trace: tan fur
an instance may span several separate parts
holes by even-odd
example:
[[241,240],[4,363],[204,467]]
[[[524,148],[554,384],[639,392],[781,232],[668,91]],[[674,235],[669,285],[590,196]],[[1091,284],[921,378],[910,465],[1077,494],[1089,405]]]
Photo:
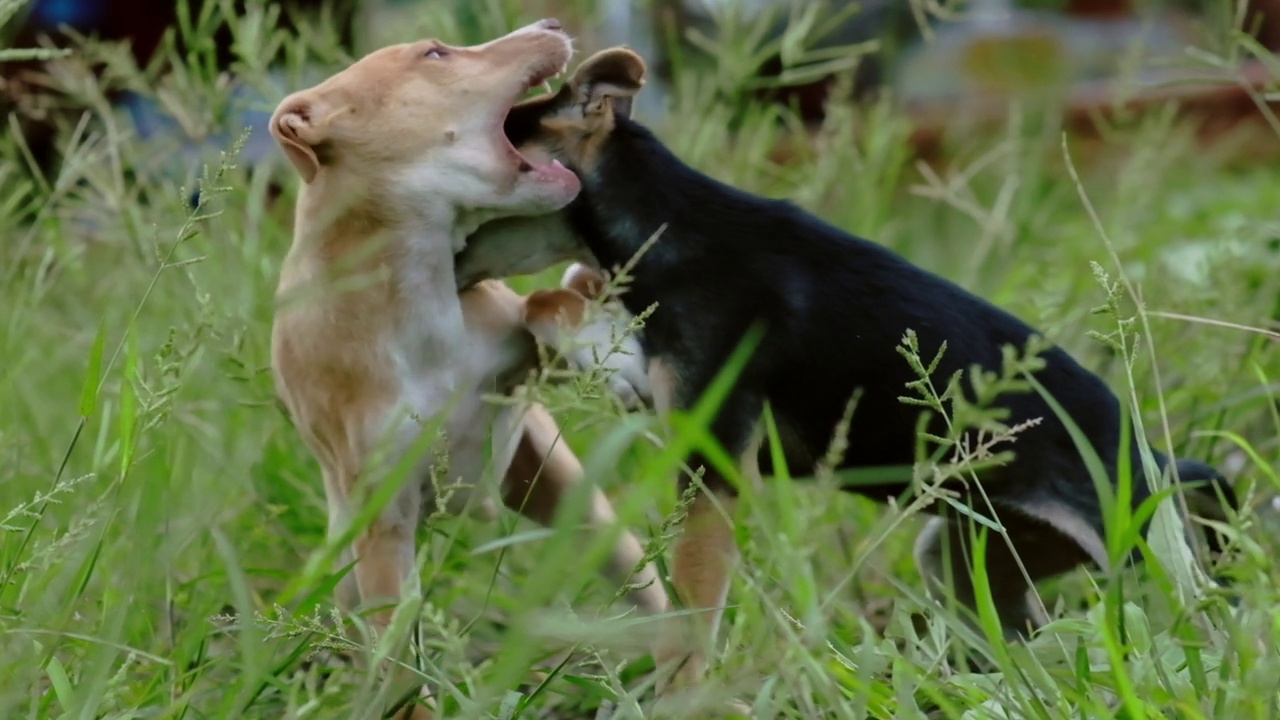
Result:
[[[699,494],[690,506],[672,551],[672,587],[680,603],[671,610],[683,610],[690,614],[674,615],[664,620],[654,646],[653,653],[658,675],[657,694],[662,698],[668,698],[678,691],[695,689],[702,681],[708,667],[708,658],[714,647],[733,572],[740,556],[733,530],[733,519],[737,500],[725,494]],[[733,701],[728,709],[741,713],[740,705]]]
[[[425,430],[438,422],[445,445],[426,437],[427,452],[414,459],[399,493],[343,553],[342,563],[356,562],[337,590],[338,602],[348,610],[377,607],[367,620],[376,634],[386,631],[394,606],[417,581],[415,535],[424,507],[434,508],[435,449],[447,449],[449,464],[441,485],[463,485],[447,502],[450,512],[485,506],[496,492],[510,504],[517,493],[533,504],[521,506],[532,519],[548,522],[566,489],[581,480],[582,470],[546,411],[485,403],[483,393],[507,391],[520,382],[536,360],[524,299],[499,282],[482,282],[458,293],[452,259],[469,232],[486,219],[553,212],[570,202],[579,188],[572,174],[548,165],[526,166],[501,134],[501,117],[532,83],[563,68],[572,51],[555,21],[543,21],[483,45],[457,48],[432,40],[379,49],[317,86],[288,95],[274,112],[269,129],[304,182],[296,204],[294,241],[282,265],[272,337],[272,367],[278,396],[323,471],[331,539],[344,533],[364,498],[421,441]],[[624,532],[609,566],[622,579],[643,558],[637,541]],[[666,606],[661,587],[655,584],[631,596],[647,612]],[[589,520],[602,525],[616,518],[599,493]],[[402,717],[431,718],[424,706],[413,706]],[[415,680],[400,672],[393,682],[408,689]],[[534,456],[545,459],[534,472]]]
[[[534,406],[528,411],[531,419],[517,449],[509,470],[503,500],[508,507],[541,524],[550,525],[565,496],[584,474],[579,460],[563,441],[559,441],[559,430],[548,412],[540,406]],[[667,607],[667,596],[652,564],[637,568],[644,551],[634,536],[625,532],[618,541],[618,548],[610,559],[607,569],[609,576],[630,582],[635,588],[630,597],[639,607],[651,610]],[[597,488],[592,490],[592,501],[588,511],[588,522],[596,527],[616,524],[614,510],[602,491]]]
[[[725,492],[700,493],[689,508],[673,549],[672,584],[682,609],[694,611],[694,615],[670,617],[664,622],[654,648],[655,663],[659,669],[657,691],[659,695],[670,695],[673,691],[693,689],[700,684],[709,665],[708,657],[714,648],[733,573],[740,556],[732,528],[738,500]],[[758,460],[758,452],[763,436],[757,431],[754,441],[740,454],[738,464],[742,481],[758,486],[762,484]],[[657,381],[673,383],[674,377],[666,364],[656,360],[650,364],[651,380],[656,367],[658,377],[654,383],[655,401],[659,393]],[[750,714],[739,701],[731,700],[722,710],[736,714]],[[661,392],[668,394],[673,384],[665,384]]]
[[615,127],[614,109],[616,103],[630,103],[630,97],[640,90],[645,82],[645,65],[641,58],[630,50],[616,49],[612,52],[598,53],[587,60],[575,70],[574,79],[591,78],[590,82],[583,83],[585,108],[580,117],[565,121],[564,131],[578,143],[575,155],[584,171],[589,171],[598,164],[600,152],[608,135]]
[[677,383],[677,378],[667,363],[661,358],[654,358],[649,360],[647,370],[655,410],[661,416],[665,416],[673,406],[674,396],[674,389]]
[[[566,323],[571,326],[580,326],[585,319],[588,309],[588,300],[581,293],[569,288],[534,291],[528,296],[525,303],[525,322],[537,334],[540,329],[554,328],[557,323]],[[542,333],[544,338],[548,333]]]

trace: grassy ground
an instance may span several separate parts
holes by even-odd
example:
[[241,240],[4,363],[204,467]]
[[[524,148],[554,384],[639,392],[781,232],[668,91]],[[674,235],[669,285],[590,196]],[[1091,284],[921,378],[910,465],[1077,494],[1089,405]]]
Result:
[[[787,197],[847,228],[868,235],[1025,317],[1106,377],[1138,410],[1154,445],[1227,467],[1248,505],[1231,529],[1242,552],[1229,568],[1243,599],[1235,612],[1212,592],[1196,600],[1197,582],[1173,548],[1153,542],[1154,562],[1107,577],[1082,571],[1040,588],[1047,604],[1064,618],[1026,648],[994,644],[926,604],[909,552],[919,513],[885,509],[819,483],[802,487],[777,482],[744,496],[739,533],[745,561],[734,581],[714,686],[753,703],[760,718],[1272,718],[1280,716],[1279,534],[1270,515],[1280,457],[1279,366],[1274,338],[1193,318],[1273,329],[1280,314],[1280,174],[1196,149],[1188,129],[1160,114],[1120,125],[1085,157],[1053,127],[1027,122],[1006,133],[965,138],[950,169],[933,172],[909,162],[904,119],[887,105],[833,108],[831,120],[811,141],[798,135],[772,111],[721,92],[731,67],[714,77],[689,71],[679,78],[668,117],[649,118],[688,162],[750,190]],[[360,670],[338,670],[334,654],[356,637],[329,626],[329,567],[317,561],[326,513],[316,466],[274,404],[267,366],[269,320],[277,267],[289,241],[289,211],[297,182],[277,156],[255,164],[205,154],[210,169],[199,209],[186,208],[174,145],[137,139],[130,125],[104,110],[104,86],[130,87],[165,103],[195,136],[237,135],[199,47],[156,78],[130,68],[116,49],[90,44],[63,62],[54,78],[85,110],[61,134],[59,174],[35,178],[19,135],[0,138],[0,320],[0,718],[372,718],[371,686]],[[647,687],[646,627],[619,627],[612,589],[594,578],[595,546],[506,517],[494,524],[436,519],[423,532],[425,673],[449,698],[448,718],[639,718]],[[643,415],[624,420],[605,399],[547,390],[571,444],[614,498],[625,521],[661,546],[673,507],[672,463]],[[303,54],[328,71],[342,61],[322,29],[285,38],[258,10],[232,21],[243,50],[236,72],[275,101],[302,80],[267,83],[264,64],[275,57],[294,73]],[[470,26],[436,7],[416,22],[368,39],[371,46],[421,34],[474,42],[538,16],[535,10]],[[764,159],[785,138],[800,150],[786,167]],[[994,671],[974,674],[956,657],[959,650],[988,659]],[[512,281],[522,291],[556,282],[552,272]],[[224,20],[216,10],[188,30],[198,38]],[[93,80],[85,69],[91,61],[106,62],[106,79]],[[1120,351],[1097,337],[1125,331]],[[273,205],[271,182],[286,188]]]

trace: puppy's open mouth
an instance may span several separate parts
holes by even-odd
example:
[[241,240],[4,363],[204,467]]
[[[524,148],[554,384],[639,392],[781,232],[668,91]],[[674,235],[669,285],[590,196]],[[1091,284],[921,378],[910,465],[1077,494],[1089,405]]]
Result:
[[521,101],[525,94],[540,87],[546,94],[551,92],[550,80],[560,76],[565,69],[564,65],[547,65],[531,74],[503,115],[499,127],[501,141],[512,158],[520,175],[531,174],[547,180],[564,180],[566,176],[571,176],[575,182],[577,177],[556,159],[540,163],[533,160],[521,153],[512,141],[506,130],[507,118],[512,108]]

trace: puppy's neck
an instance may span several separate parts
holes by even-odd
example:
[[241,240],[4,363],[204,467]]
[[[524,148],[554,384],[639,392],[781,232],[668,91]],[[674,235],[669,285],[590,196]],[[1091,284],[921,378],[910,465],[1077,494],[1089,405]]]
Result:
[[436,290],[456,296],[452,247],[466,235],[459,230],[459,212],[449,204],[426,202],[411,206],[373,191],[368,185],[338,186],[319,177],[316,183],[302,187],[296,206],[292,260],[327,276],[345,277],[360,274],[359,285],[390,287],[394,294],[434,295]]
[[623,118],[617,118],[617,124],[596,166],[582,174],[583,188],[579,200],[570,207],[571,223],[603,267],[632,263],[637,253],[654,241],[635,265],[637,276],[667,271],[678,259],[674,254],[681,249],[665,237],[672,234],[671,223],[681,220],[701,195],[700,188],[693,184],[678,159],[645,128]]

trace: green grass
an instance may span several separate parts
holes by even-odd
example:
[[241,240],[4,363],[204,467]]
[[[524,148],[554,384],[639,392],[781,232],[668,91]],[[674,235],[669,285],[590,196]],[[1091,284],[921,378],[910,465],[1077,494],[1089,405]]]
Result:
[[[1060,621],[1026,647],[994,644],[927,603],[909,556],[921,502],[895,511],[837,492],[829,480],[805,485],[776,482],[745,492],[737,530],[745,561],[734,579],[712,686],[754,704],[760,718],[1275,718],[1280,711],[1280,572],[1275,563],[1280,537],[1270,502],[1280,488],[1280,368],[1274,335],[1184,319],[1190,317],[1274,330],[1280,314],[1280,177],[1270,165],[1239,164],[1197,149],[1188,130],[1165,112],[1116,124],[1088,160],[1049,123],[1016,122],[1009,131],[961,136],[950,169],[932,171],[907,159],[908,126],[893,105],[834,106],[828,124],[808,140],[783,109],[752,104],[741,92],[748,68],[729,64],[713,74],[681,70],[668,117],[648,118],[687,162],[749,190],[791,199],[842,226],[875,239],[1026,318],[1107,378],[1137,413],[1153,445],[1227,466],[1248,507],[1230,527],[1242,552],[1229,568],[1243,600],[1234,612],[1213,592],[1196,600],[1200,585],[1176,547],[1152,541],[1152,562],[1105,577],[1080,570],[1040,589]],[[0,718],[372,718],[374,683],[319,651],[344,648],[359,635],[327,626],[332,575],[322,562],[326,511],[317,467],[272,399],[268,341],[273,292],[298,182],[280,157],[256,166],[208,155],[202,207],[187,209],[172,145],[137,140],[127,122],[105,111],[104,87],[130,87],[162,99],[194,136],[234,135],[204,43],[146,70],[131,68],[119,50],[91,42],[59,62],[54,81],[86,115],[72,114],[59,136],[60,170],[49,178],[33,173],[21,135],[0,137],[0,321]],[[594,577],[601,547],[563,529],[548,534],[509,516],[492,525],[435,519],[422,532],[424,671],[457,718],[635,718],[648,703],[647,626],[618,623],[613,589]],[[676,508],[673,447],[701,441],[696,420],[663,443],[646,415],[623,419],[607,401],[571,386],[542,389],[592,476],[607,488],[625,522],[662,549]],[[277,32],[262,4],[230,21],[213,2],[182,32],[198,41],[223,22],[234,27],[243,52],[235,71],[275,101],[297,86],[302,59],[336,70],[344,59],[321,22],[296,35]],[[477,42],[539,15],[510,2],[481,4],[474,18],[428,6],[417,21],[366,39],[364,49],[418,35]],[[791,165],[771,164],[766,152],[786,137],[802,146]],[[559,268],[511,283],[521,292],[555,283]],[[273,59],[295,75],[282,87],[269,83],[264,68]],[[990,660],[993,671],[975,674],[958,661],[962,652]],[[566,25],[587,24],[592,3],[575,1]],[[286,189],[273,205],[268,196],[273,179]],[[89,64],[106,63],[102,80],[88,75]]]

